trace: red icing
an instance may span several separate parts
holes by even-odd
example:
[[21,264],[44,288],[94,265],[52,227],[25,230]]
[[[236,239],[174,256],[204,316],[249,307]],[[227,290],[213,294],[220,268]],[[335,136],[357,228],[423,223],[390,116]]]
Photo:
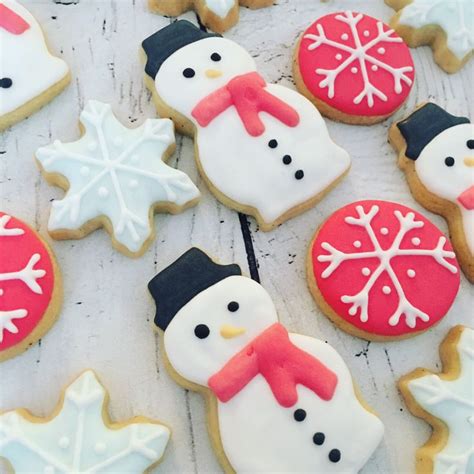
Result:
[[293,345],[285,328],[278,322],[267,329],[237,354],[217,373],[209,379],[208,385],[221,402],[227,402],[236,395],[256,376],[260,374],[265,378],[279,404],[284,407],[290,407],[296,404],[298,399],[296,387],[299,383],[310,389],[323,400],[331,400],[337,384],[337,375],[329,369],[313,356]]
[[[35,280],[41,289],[42,294],[34,293],[21,279],[6,280],[0,276],[0,318],[4,318],[1,312],[8,312],[23,308],[27,313],[26,317],[13,319],[12,322],[17,329],[17,333],[12,332],[7,329],[3,329],[3,340],[0,344],[0,352],[19,344],[28,337],[41,321],[51,301],[54,284],[54,275],[53,264],[44,243],[40,239],[27,225],[12,216],[5,225],[6,229],[21,229],[25,232],[21,235],[0,235],[0,275],[13,272],[17,272],[25,268],[34,254],[39,254],[40,258],[32,267],[36,270],[43,270],[47,273]],[[0,211],[0,219],[6,215]],[[0,332],[3,326],[0,321]]]
[[20,16],[5,5],[0,3],[0,26],[9,32],[15,35],[19,35],[25,32],[29,28],[29,24]]
[[468,210],[473,210],[474,208],[474,185],[473,185],[461,194],[458,198],[458,200],[462,205],[464,207]]
[[196,119],[200,126],[205,127],[215,118],[231,106],[235,107],[248,133],[252,136],[261,136],[265,130],[265,126],[259,116],[259,112],[265,112],[273,116],[289,127],[296,127],[299,123],[299,116],[295,109],[265,90],[266,82],[258,73],[253,72],[232,78],[225,86],[212,93],[199,102],[192,112],[192,116]]
[[[401,316],[397,325],[389,325],[389,319],[396,311],[401,300],[398,295],[395,284],[386,270],[382,272],[369,291],[368,310],[368,322],[361,321],[359,308],[354,316],[348,313],[353,303],[340,301],[344,295],[356,295],[361,291],[379,266],[380,259],[376,257],[347,260],[341,262],[330,275],[324,278],[322,274],[332,264],[323,257],[330,254],[327,244],[345,254],[354,254],[373,251],[374,247],[368,231],[363,227],[350,224],[344,220],[349,216],[358,217],[357,206],[361,206],[366,213],[375,205],[379,207],[379,212],[372,219],[371,226],[373,233],[383,250],[388,250],[402,227],[394,212],[399,210],[403,216],[413,212],[416,221],[421,221],[424,226],[409,230],[401,240],[400,249],[433,249],[445,239],[439,229],[419,213],[399,204],[382,201],[361,201],[346,206],[335,212],[321,227],[311,249],[312,261],[316,283],[325,301],[340,317],[357,328],[369,333],[384,336],[399,336],[425,330],[440,320],[450,308],[458,291],[460,283],[459,267],[453,253],[445,261],[452,266],[453,272],[443,266],[433,256],[393,256],[390,261],[394,273],[408,301],[411,305],[429,316],[428,322],[417,318],[415,328],[408,327],[405,311]],[[447,240],[442,248],[446,251],[452,252],[452,245]],[[371,270],[369,276],[362,273],[367,269]],[[384,291],[384,287],[390,288],[388,295]]]
[[[372,17],[352,12],[339,12],[324,16],[316,21],[304,32],[298,51],[299,68],[305,85],[313,96],[345,114],[363,116],[380,116],[392,114],[406,99],[413,86],[401,81],[401,93],[396,93],[393,75],[379,62],[385,63],[389,69],[407,67],[412,71],[406,70],[405,75],[413,84],[414,76],[414,64],[408,47],[395,32],[389,34],[388,41],[383,39],[367,49],[366,54],[374,58],[377,64],[355,58],[349,60],[352,55],[350,49],[366,46],[378,36],[380,27],[381,33],[390,31],[390,27]],[[369,107],[367,96],[357,105],[353,100],[363,91],[365,70],[368,82],[386,96],[386,102],[377,96],[373,97],[373,106]],[[334,97],[330,98],[328,88],[321,85],[326,76],[318,69],[330,71],[342,66],[348,60],[347,65],[339,74],[335,80]],[[316,39],[308,38],[307,35],[325,36],[330,41],[337,44],[321,44],[310,51],[310,46],[315,44]],[[339,20],[347,15],[362,16],[352,31],[350,25]],[[391,42],[394,37],[401,42]],[[357,39],[353,31],[358,33]]]

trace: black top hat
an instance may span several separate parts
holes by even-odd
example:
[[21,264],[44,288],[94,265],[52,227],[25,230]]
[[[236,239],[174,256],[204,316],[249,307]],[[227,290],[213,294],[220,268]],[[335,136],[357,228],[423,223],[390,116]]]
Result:
[[142,46],[147,57],[147,62],[145,68],[146,74],[154,79],[158,71],[165,60],[175,52],[181,48],[187,45],[200,40],[211,37],[220,37],[220,35],[203,31],[188,21],[184,20],[180,20],[165,27],[144,40]]
[[418,109],[405,119],[397,124],[399,129],[407,144],[406,156],[413,160],[417,159],[427,144],[443,131],[454,126],[470,122],[468,118],[453,116],[437,105],[433,103],[427,103]]
[[157,309],[154,321],[156,326],[164,331],[167,327],[177,312],[195,296],[216,283],[230,276],[241,275],[241,269],[237,264],[227,265],[216,264],[206,253],[197,248],[191,248],[173,263],[155,276],[148,284],[149,290],[155,300]]

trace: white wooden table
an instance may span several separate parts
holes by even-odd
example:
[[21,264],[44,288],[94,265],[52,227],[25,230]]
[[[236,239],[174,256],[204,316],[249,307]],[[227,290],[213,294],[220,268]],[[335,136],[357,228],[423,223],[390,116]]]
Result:
[[[165,473],[200,473],[221,472],[207,437],[204,403],[199,395],[186,392],[175,384],[166,373],[160,353],[160,338],[151,330],[155,307],[145,286],[152,277],[192,245],[199,246],[226,263],[238,262],[246,273],[258,278],[274,298],[282,322],[294,331],[328,340],[344,357],[369,404],[378,412],[387,429],[384,441],[364,469],[363,473],[408,473],[414,471],[414,452],[430,434],[429,426],[408,413],[395,384],[398,378],[418,365],[439,370],[438,346],[450,327],[461,322],[472,326],[474,290],[463,276],[461,290],[449,314],[437,327],[413,339],[386,344],[365,342],[336,329],[317,308],[306,287],[305,262],[307,246],[316,227],[336,209],[356,199],[381,198],[401,202],[421,211],[447,232],[445,220],[424,210],[413,200],[401,171],[397,167],[395,154],[386,141],[391,119],[372,127],[350,126],[327,121],[333,139],[351,153],[353,164],[350,174],[320,205],[269,233],[259,232],[254,221],[241,216],[219,204],[207,190],[196,170],[191,139],[179,137],[177,151],[171,163],[188,173],[203,193],[200,205],[178,216],[158,215],[155,219],[158,238],[141,259],[128,259],[113,249],[106,231],[97,231],[83,240],[51,242],[63,271],[65,299],[60,319],[44,339],[22,355],[0,365],[0,410],[26,407],[39,416],[48,415],[58,401],[59,391],[84,368],[95,368],[111,393],[111,416],[118,420],[141,414],[163,420],[173,428],[173,439],[157,471]],[[143,83],[143,69],[137,51],[142,40],[172,20],[148,12],[145,0],[82,0],[77,4],[56,4],[51,0],[22,0],[44,27],[52,47],[71,65],[73,81],[64,93],[40,112],[0,135],[0,208],[33,224],[45,235],[51,199],[62,197],[63,191],[46,185],[32,158],[36,149],[58,138],[67,142],[78,138],[77,118],[86,100],[93,98],[110,103],[124,123],[135,125],[156,114]],[[225,35],[250,49],[266,79],[292,87],[291,56],[297,36],[309,22],[326,13],[353,7],[387,21],[393,13],[381,0],[337,0],[321,3],[317,0],[276,0],[274,8],[257,11],[241,9],[241,23]],[[473,62],[456,75],[447,75],[437,67],[428,48],[412,49],[416,66],[417,80],[408,101],[396,118],[408,113],[418,102],[433,99],[456,115],[473,115]],[[194,12],[183,16],[196,22]]]

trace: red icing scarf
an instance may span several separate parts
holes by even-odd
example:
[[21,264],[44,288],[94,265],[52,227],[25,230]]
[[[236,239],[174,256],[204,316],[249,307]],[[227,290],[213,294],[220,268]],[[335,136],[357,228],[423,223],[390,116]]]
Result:
[[311,390],[323,400],[330,400],[333,396],[338,380],[336,374],[329,369],[313,356],[295,346],[290,340],[286,328],[277,322],[259,335],[242,350],[229,360],[223,368],[207,380],[210,388],[221,402],[227,402],[241,391],[253,378],[259,374],[263,376],[269,385],[277,401],[281,406],[289,408],[296,404],[298,398],[296,388],[299,383]]
[[289,127],[296,127],[299,123],[299,116],[296,110],[275,96],[265,90],[266,82],[256,71],[233,78],[223,87],[212,93],[199,102],[193,110],[192,115],[197,121],[200,126],[205,127],[215,118],[231,106],[235,106],[245,128],[250,135],[256,137],[264,133],[265,127],[259,116],[259,112],[265,112],[276,118]]
[[5,5],[0,3],[0,27],[11,33],[15,35],[19,35],[25,32],[29,28],[29,24],[20,16]]

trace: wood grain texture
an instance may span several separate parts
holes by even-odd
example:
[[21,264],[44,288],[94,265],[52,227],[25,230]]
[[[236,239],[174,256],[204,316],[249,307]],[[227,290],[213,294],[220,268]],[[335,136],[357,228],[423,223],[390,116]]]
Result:
[[[225,263],[238,262],[247,274],[259,279],[274,299],[282,321],[292,331],[311,335],[330,342],[344,357],[365,398],[379,414],[387,429],[384,441],[362,472],[367,473],[413,473],[415,451],[429,436],[429,426],[409,414],[396,387],[397,378],[418,366],[439,370],[438,346],[452,325],[472,325],[473,287],[463,278],[460,293],[448,316],[435,328],[413,339],[386,344],[365,342],[337,330],[317,308],[306,286],[305,263],[307,248],[315,229],[331,212],[356,199],[379,198],[395,200],[419,210],[447,232],[445,220],[424,210],[411,196],[402,171],[397,168],[397,155],[387,143],[387,131],[393,119],[365,128],[326,121],[334,140],[350,152],[354,162],[348,178],[315,208],[268,233],[259,232],[255,222],[225,208],[212,197],[197,174],[191,139],[178,137],[176,154],[169,163],[188,173],[203,193],[200,205],[178,216],[156,215],[157,239],[143,257],[134,261],[113,250],[107,233],[99,230],[82,240],[51,242],[63,272],[65,300],[60,319],[44,339],[21,356],[0,365],[0,410],[24,407],[43,417],[54,408],[61,389],[88,366],[96,370],[111,394],[111,418],[124,419],[140,414],[163,420],[173,428],[173,438],[157,473],[220,473],[207,436],[203,399],[178,387],[165,373],[159,339],[151,329],[155,307],[145,285],[154,275],[192,245],[198,245]],[[0,135],[0,207],[37,227],[45,237],[51,199],[62,197],[63,191],[46,185],[32,159],[36,149],[57,138],[67,142],[78,138],[77,116],[88,98],[111,103],[119,119],[133,126],[156,114],[145,86],[138,51],[141,40],[173,20],[149,13],[146,0],[80,0],[79,4],[49,0],[22,0],[46,31],[51,47],[67,61],[72,70],[72,83],[64,93],[41,111]],[[318,16],[338,9],[354,8],[354,1],[277,0],[272,8],[256,11],[241,8],[241,22],[225,35],[249,49],[266,79],[292,88],[291,63],[293,47],[300,32]],[[454,114],[472,115],[473,61],[456,75],[447,75],[434,62],[430,48],[412,49],[417,73],[416,83],[407,103],[393,118],[403,118],[419,101],[434,100]],[[394,12],[380,0],[359,0],[358,9],[387,21]],[[193,12],[182,16],[196,22]]]

